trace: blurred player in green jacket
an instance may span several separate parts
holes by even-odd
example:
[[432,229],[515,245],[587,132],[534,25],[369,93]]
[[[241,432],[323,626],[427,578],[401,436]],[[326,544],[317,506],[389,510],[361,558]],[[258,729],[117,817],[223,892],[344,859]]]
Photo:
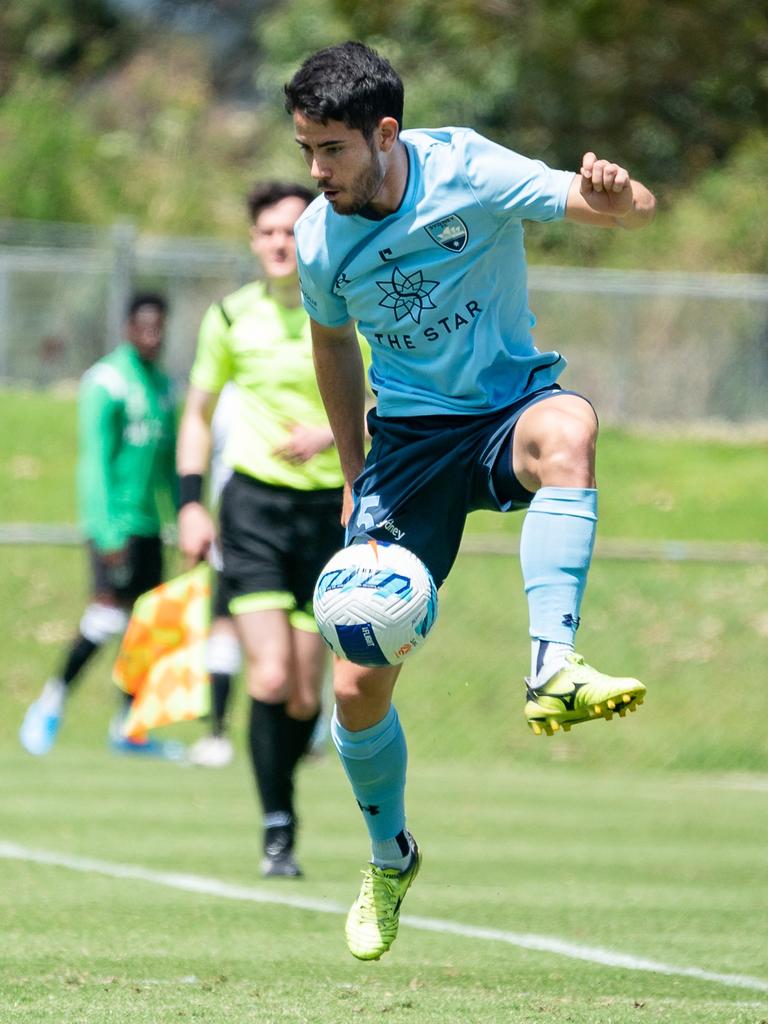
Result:
[[[165,300],[157,294],[136,294],[128,306],[124,342],[92,366],[82,378],[78,404],[78,454],[77,477],[81,524],[89,552],[92,580],[91,597],[80,620],[78,633],[68,650],[59,671],[47,681],[39,698],[29,707],[20,730],[21,743],[30,754],[43,755],[50,750],[59,731],[69,693],[85,665],[106,641],[123,633],[132,604],[139,595],[162,582],[161,504],[164,498],[175,507],[177,500],[177,479],[175,471],[175,407],[172,381],[157,365],[163,343],[167,308]],[[113,747],[128,752],[163,753],[167,748],[154,742],[132,743],[122,738],[118,727],[110,731]]]

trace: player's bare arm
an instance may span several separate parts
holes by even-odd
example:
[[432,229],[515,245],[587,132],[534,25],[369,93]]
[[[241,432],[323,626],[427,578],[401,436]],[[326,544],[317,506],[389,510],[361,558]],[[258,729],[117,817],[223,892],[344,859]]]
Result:
[[[177,447],[177,470],[180,478],[197,476],[203,477],[208,468],[211,446],[211,431],[210,424],[217,395],[191,385],[188,393],[179,428]],[[205,557],[216,535],[216,527],[209,512],[200,501],[187,501],[180,509],[178,519],[179,547],[187,562],[194,563]]]
[[565,219],[595,226],[635,229],[649,224],[655,214],[655,198],[643,184],[631,178],[628,171],[619,165],[604,159],[599,159],[592,151],[583,155],[581,168],[574,178],[567,199]]
[[365,458],[364,443],[365,382],[364,366],[353,321],[336,328],[327,327],[311,320],[314,361],[319,388],[338,450],[345,481],[342,521],[347,522],[352,509],[352,484],[363,468]]

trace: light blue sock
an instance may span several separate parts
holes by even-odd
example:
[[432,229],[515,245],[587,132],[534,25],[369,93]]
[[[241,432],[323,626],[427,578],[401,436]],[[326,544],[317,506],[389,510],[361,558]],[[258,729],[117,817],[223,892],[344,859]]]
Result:
[[[393,841],[405,830],[404,794],[407,762],[407,748],[404,734],[395,708],[391,706],[384,720],[365,730],[352,733],[340,724],[335,710],[331,725],[331,735],[361,810],[373,844],[375,861],[383,860],[397,867],[396,860],[404,854],[398,851],[398,843]],[[376,857],[377,847],[384,854],[383,858]]]
[[[572,650],[594,545],[597,519],[597,493],[595,489],[543,487],[535,495],[524,518],[520,546],[520,560],[529,609],[529,633],[534,642],[542,641]],[[537,672],[534,663],[532,676]]]

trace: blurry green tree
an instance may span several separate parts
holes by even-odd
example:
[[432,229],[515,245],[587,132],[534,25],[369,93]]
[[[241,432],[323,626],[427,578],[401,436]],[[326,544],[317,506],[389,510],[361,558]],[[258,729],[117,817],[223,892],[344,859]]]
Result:
[[768,7],[763,0],[567,0],[390,0],[385,4],[361,4],[353,0],[284,0],[259,22],[259,36],[263,54],[258,80],[271,98],[308,51],[349,38],[362,39],[382,51],[405,78],[408,124],[469,124],[505,144],[561,167],[576,167],[586,147],[610,154],[632,167],[643,180],[684,184],[723,159],[749,132],[768,128]]
[[66,75],[70,80],[83,81],[101,73],[112,63],[124,54],[135,39],[131,25],[114,11],[106,0],[4,0],[0,7],[0,95],[11,88],[18,73],[34,68],[43,73]]
[[[382,5],[351,0],[242,0],[236,18],[216,5],[224,0],[152,0],[140,22],[111,0],[5,0],[0,6],[0,206],[6,216],[105,222],[127,216],[155,232],[241,235],[241,196],[251,180],[268,175],[304,175],[282,104],[282,87],[304,57],[316,48],[352,38],[365,40],[390,58],[406,82],[406,124],[468,124],[502,143],[560,167],[576,167],[587,147],[620,161],[658,193],[662,215],[651,229],[639,233],[571,232],[558,225],[532,225],[527,233],[532,257],[539,261],[765,272],[768,253],[768,208],[760,201],[768,143],[768,7],[763,0],[391,0]],[[234,78],[219,67],[214,35],[238,70]],[[209,20],[196,33],[178,27],[199,23],[201,9]],[[243,86],[251,53],[253,89]]]
[[525,144],[561,166],[574,166],[585,144],[614,154],[637,170],[639,177],[657,182],[686,183],[719,162],[750,132],[768,127],[768,6],[761,0],[683,0],[648,2],[641,0],[538,0],[526,4],[519,85],[514,97],[514,114]]

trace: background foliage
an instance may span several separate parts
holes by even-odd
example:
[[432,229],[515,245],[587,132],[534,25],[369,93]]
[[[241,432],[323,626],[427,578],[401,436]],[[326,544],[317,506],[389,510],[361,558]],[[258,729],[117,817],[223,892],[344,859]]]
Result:
[[356,37],[379,48],[401,72],[406,84],[408,124],[469,124],[506,145],[562,167],[574,167],[588,147],[621,161],[658,193],[663,215],[653,229],[638,234],[564,231],[562,226],[531,226],[528,245],[538,261],[691,269],[764,272],[768,245],[768,210],[758,201],[768,147],[768,8],[756,0],[704,0],[700,3],[624,0],[391,0],[385,6],[345,0],[253,0],[237,5],[179,0],[7,0],[0,11],[0,204],[8,216],[108,223],[128,216],[152,232],[238,236],[242,230],[241,196],[253,178],[276,174],[304,177],[282,106],[281,86],[311,49]]

